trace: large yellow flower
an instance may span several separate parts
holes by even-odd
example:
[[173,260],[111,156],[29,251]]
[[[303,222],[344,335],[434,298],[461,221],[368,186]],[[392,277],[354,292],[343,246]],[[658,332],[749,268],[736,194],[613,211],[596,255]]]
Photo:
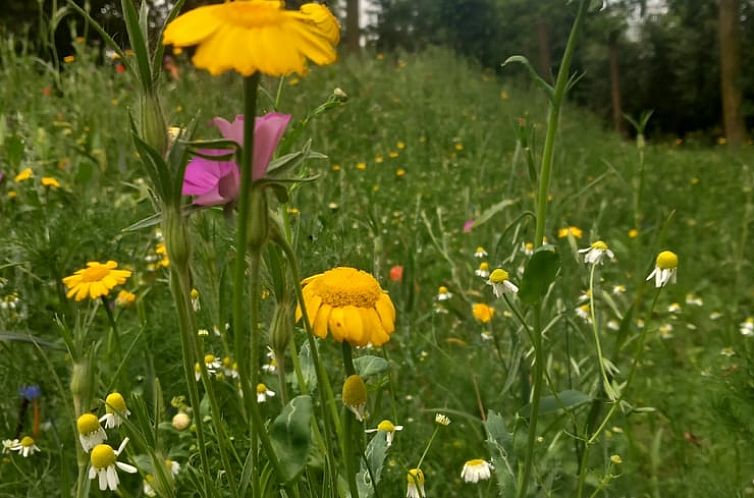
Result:
[[[314,332],[318,337],[325,338],[329,330],[335,340],[339,342],[345,341],[355,346],[365,346],[369,344],[380,346],[387,342],[395,329],[395,308],[388,294],[382,290],[378,282],[368,273],[350,267],[339,267],[308,278],[303,281],[303,294],[308,317]],[[296,321],[300,320],[302,313],[300,307],[296,309]]]
[[132,272],[127,270],[117,270],[118,263],[114,261],[109,261],[103,264],[98,262],[87,262],[87,268],[78,270],[72,275],[64,278],[63,282],[68,289],[67,298],[75,298],[76,301],[81,301],[87,298],[95,299],[108,295],[110,290],[116,286],[125,283],[128,278],[132,275]]
[[340,28],[334,16],[325,6],[317,3],[305,3],[300,10],[284,10],[284,2],[276,0],[246,0],[203,6],[183,14],[169,24],[165,30],[163,43],[177,48],[199,45],[192,60],[196,67],[207,69],[213,76],[232,69],[245,76],[250,76],[258,71],[271,76],[282,76],[295,72],[301,74],[306,73],[306,58],[319,65],[333,63],[337,58],[334,46],[339,42]]

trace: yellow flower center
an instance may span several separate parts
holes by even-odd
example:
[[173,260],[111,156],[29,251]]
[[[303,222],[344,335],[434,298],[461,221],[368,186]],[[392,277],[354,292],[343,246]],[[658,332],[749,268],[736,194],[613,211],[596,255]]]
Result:
[[509,279],[509,273],[502,269],[498,268],[491,273],[489,277],[490,282],[495,283],[503,283]]
[[407,481],[409,485],[419,486],[423,486],[425,481],[423,471],[415,468],[408,471],[407,477]]
[[91,266],[85,269],[81,275],[81,281],[88,283],[93,282],[97,282],[101,281],[109,274],[110,270],[107,266],[98,264],[95,266]]
[[440,286],[438,290],[438,294],[447,294],[448,292],[448,291],[447,287],[443,286]]
[[313,291],[322,299],[323,303],[333,307],[343,307],[351,305],[362,308],[369,308],[373,307],[382,294],[379,284],[370,274],[353,268],[341,267],[327,271],[310,284],[316,286]]
[[107,396],[106,401],[106,413],[112,413],[116,412],[121,413],[125,413],[127,409],[125,401],[122,395],[117,392],[113,392]]
[[482,262],[479,266],[479,270],[484,271],[488,271],[489,269],[489,264],[486,262]]
[[281,2],[250,0],[251,1],[233,2],[228,6],[215,10],[216,15],[226,23],[244,28],[257,28],[277,25],[284,21],[286,17],[281,8]]
[[89,413],[85,413],[80,416],[77,420],[77,428],[79,433],[83,435],[87,435],[95,432],[100,429],[99,419],[93,414]]
[[204,361],[206,365],[207,365],[211,364],[215,362],[216,358],[213,354],[206,354],[204,358]]
[[478,246],[475,252],[481,254],[485,253],[486,252],[484,248],[482,246]]
[[96,469],[105,469],[110,466],[115,464],[116,460],[116,456],[114,450],[108,444],[99,444],[92,449],[90,459],[92,467]]
[[395,427],[393,423],[389,420],[383,420],[378,424],[377,428],[379,431],[388,432],[393,432],[395,431]]
[[473,459],[466,462],[465,465],[469,467],[480,467],[485,465],[486,464],[485,460],[481,459]]
[[592,249],[604,251],[608,250],[608,245],[603,241],[599,240],[592,243],[591,246]]
[[351,375],[345,380],[342,391],[342,398],[344,403],[349,406],[357,406],[364,405],[367,400],[367,395],[366,386],[362,378],[358,375]]
[[223,358],[223,366],[226,368],[232,368],[233,362],[231,358],[227,356]]
[[674,253],[670,251],[663,251],[657,256],[656,263],[657,267],[661,269],[673,269],[677,268],[678,264],[678,256]]
[[267,386],[263,383],[259,383],[256,388],[257,395],[258,394],[265,394],[267,391]]
[[26,436],[21,439],[20,444],[23,447],[30,447],[34,445],[35,441],[32,437]]

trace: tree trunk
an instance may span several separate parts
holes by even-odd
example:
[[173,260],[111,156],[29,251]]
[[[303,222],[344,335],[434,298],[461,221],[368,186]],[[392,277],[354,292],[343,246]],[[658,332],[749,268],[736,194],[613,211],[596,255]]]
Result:
[[552,81],[552,67],[551,58],[550,35],[549,25],[545,21],[540,19],[537,23],[537,34],[539,54],[539,63],[540,73],[543,79],[549,82]]
[[721,88],[724,129],[728,143],[733,146],[741,144],[746,138],[746,129],[741,110],[742,102],[742,95],[740,86],[740,0],[719,0],[719,24],[721,75]]
[[360,47],[360,31],[359,20],[360,16],[359,7],[359,0],[346,0],[346,48],[348,52],[355,53],[359,51]]
[[622,105],[620,79],[619,54],[618,38],[617,33],[611,33],[609,39],[609,68],[611,92],[612,115],[614,130],[620,134],[624,134],[624,122]]

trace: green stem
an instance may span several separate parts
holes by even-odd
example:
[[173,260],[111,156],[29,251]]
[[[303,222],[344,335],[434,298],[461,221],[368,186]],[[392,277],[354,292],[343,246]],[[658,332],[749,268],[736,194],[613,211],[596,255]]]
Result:
[[440,426],[436,425],[428,443],[424,450],[423,454],[422,454],[418,463],[415,468],[420,469],[423,462],[431,447],[436,436],[439,431]]
[[[359,498],[358,487],[356,481],[356,467],[355,463],[360,460],[356,457],[354,439],[355,415],[346,409],[344,425],[343,454],[343,461],[350,492],[352,498]],[[345,372],[347,377],[356,374],[352,357],[352,352],[350,344],[344,341],[342,344],[342,353]]]
[[569,36],[552,95],[548,113],[547,129],[541,162],[536,213],[535,247],[540,247],[543,242],[547,212],[549,188],[554,154],[554,148],[557,132],[561,107],[565,96],[568,90],[570,67],[577,40],[589,2],[588,0],[580,0],[578,12]]
[[611,385],[605,369],[605,362],[601,346],[594,302],[594,278],[597,264],[593,264],[590,271],[589,288],[590,309],[591,327],[598,357],[598,361],[603,385],[603,389],[610,399],[613,400],[617,397],[615,391]]
[[[246,399],[249,413],[258,414],[259,410],[256,392],[256,387],[259,382],[258,364],[259,358],[259,303],[261,290],[260,281],[260,270],[261,256],[259,250],[251,248],[250,253],[249,298],[250,302],[249,311],[249,318],[250,328],[249,341],[250,355],[248,359],[244,358],[243,362],[249,366],[248,370],[251,387],[251,395]],[[264,426],[257,424],[255,420],[249,427],[251,440],[251,450],[254,462],[252,473],[252,484],[255,491],[254,495],[259,497],[260,487],[260,467],[258,460],[259,433],[264,432]]]
[[517,497],[521,498],[525,497],[527,492],[533,464],[537,425],[539,414],[541,392],[544,375],[544,357],[542,345],[541,310],[539,302],[534,315],[533,346],[535,354],[535,360],[534,383],[530,408],[529,426],[527,442],[527,450],[525,460],[524,468],[518,491]]

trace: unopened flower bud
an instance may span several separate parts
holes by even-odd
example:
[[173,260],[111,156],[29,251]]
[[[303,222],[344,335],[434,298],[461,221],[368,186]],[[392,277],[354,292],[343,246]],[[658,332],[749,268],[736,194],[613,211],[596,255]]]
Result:
[[173,417],[172,421],[172,425],[176,430],[181,431],[186,430],[190,426],[191,422],[191,418],[187,414],[183,412],[179,412]]

